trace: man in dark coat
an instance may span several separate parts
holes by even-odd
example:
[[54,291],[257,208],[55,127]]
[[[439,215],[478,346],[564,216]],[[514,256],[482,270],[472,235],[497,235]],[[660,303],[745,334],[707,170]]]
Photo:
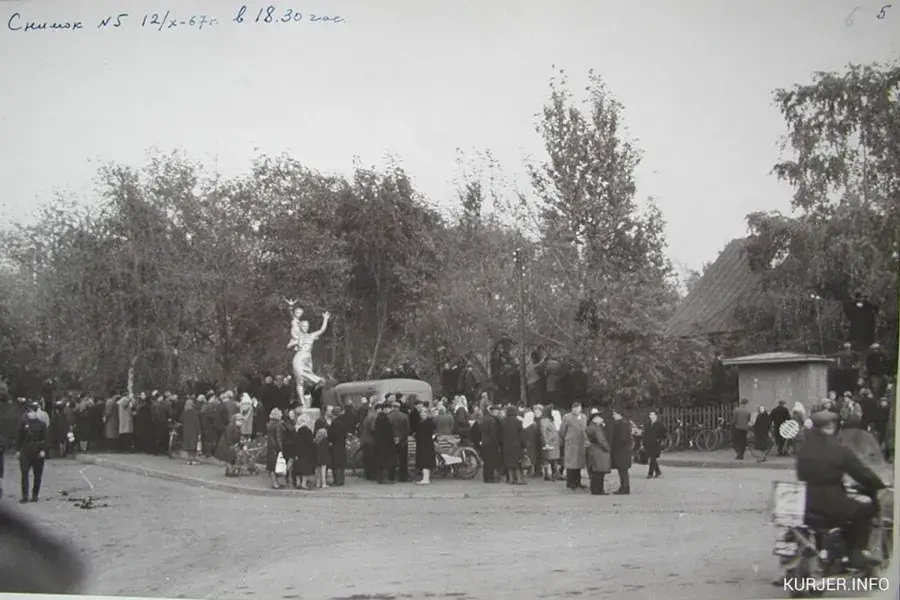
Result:
[[661,476],[661,471],[658,464],[658,459],[660,455],[662,443],[667,435],[666,427],[660,422],[656,411],[651,411],[648,416],[649,421],[644,428],[642,439],[643,447],[648,459],[649,467],[647,478],[657,478]]
[[401,409],[401,403],[394,400],[389,416],[394,432],[394,437],[396,441],[396,447],[397,461],[396,470],[390,471],[390,479],[399,481],[404,483],[409,481],[409,457],[408,440],[410,433],[410,426],[409,417]]
[[367,480],[375,480],[377,471],[375,455],[376,455],[375,444],[375,421],[380,412],[380,402],[374,406],[370,407],[366,404],[363,405],[364,415],[359,427],[359,437],[363,460],[364,475]]
[[849,475],[872,497],[885,486],[880,478],[859,460],[853,451],[839,443],[835,435],[837,416],[828,411],[820,411],[812,414],[813,429],[809,431],[797,455],[796,471],[798,480],[807,483],[806,502],[806,515],[814,514],[826,521],[826,526],[843,526],[848,543],[851,548],[850,558],[853,565],[859,568],[879,563],[867,552],[872,517],[875,513],[874,503],[862,503],[852,498],[847,494],[843,484],[843,475]]
[[345,472],[347,464],[347,452],[346,443],[347,437],[351,428],[350,418],[338,404],[333,409],[333,419],[331,425],[328,429],[328,436],[331,452],[331,465],[333,476],[333,486],[341,486],[345,485]]
[[499,417],[501,407],[493,404],[484,414],[479,425],[481,440],[481,455],[483,463],[483,482],[492,484],[497,482],[496,474],[502,463],[502,455],[501,448],[502,432]]
[[169,424],[173,418],[173,408],[168,399],[160,395],[156,395],[152,409],[154,448],[154,453],[159,454],[166,454],[168,450],[169,436]]
[[379,484],[392,483],[389,479],[389,473],[397,464],[397,453],[396,446],[398,441],[394,436],[394,428],[388,413],[392,408],[383,402],[374,421],[374,448],[375,466],[377,470],[377,479]]
[[780,457],[785,455],[785,448],[786,439],[780,434],[780,428],[783,423],[791,419],[790,411],[786,408],[786,404],[783,399],[779,399],[775,408],[771,411],[770,415],[772,423],[774,436],[777,448],[777,453]]
[[30,498],[30,502],[37,502],[39,498],[45,461],[49,448],[49,434],[47,424],[37,416],[39,405],[31,402],[28,406],[25,416],[19,425],[17,439],[17,446],[21,475],[21,496],[20,503],[27,503],[29,499],[29,477],[33,471],[34,477]]
[[743,460],[746,449],[750,418],[752,413],[749,408],[749,402],[746,398],[742,398],[738,407],[734,409],[732,420],[732,438],[737,460]]
[[505,417],[501,420],[501,436],[503,464],[509,483],[513,485],[522,485],[526,483],[522,475],[521,462],[525,446],[525,436],[522,423],[518,418],[518,412],[515,407],[511,406],[507,408]]
[[630,421],[626,420],[619,409],[612,409],[612,421],[608,438],[610,443],[611,467],[617,470],[619,477],[620,485],[615,494],[626,495],[630,494],[630,485],[629,470],[632,465],[632,459],[633,441]]

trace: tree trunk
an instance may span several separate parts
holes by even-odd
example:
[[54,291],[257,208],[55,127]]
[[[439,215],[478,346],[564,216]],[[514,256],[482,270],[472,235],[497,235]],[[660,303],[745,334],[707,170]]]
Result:
[[134,386],[135,370],[139,354],[137,353],[133,355],[130,361],[128,370],[127,387],[128,396],[133,398],[134,392]]

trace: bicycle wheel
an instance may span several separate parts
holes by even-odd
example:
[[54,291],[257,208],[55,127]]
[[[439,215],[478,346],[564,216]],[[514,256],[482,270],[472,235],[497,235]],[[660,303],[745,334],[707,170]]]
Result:
[[671,434],[666,436],[660,443],[660,452],[668,452],[672,449],[673,441]]
[[353,452],[349,458],[349,463],[351,467],[351,471],[354,476],[360,477],[364,475],[363,459],[363,455],[361,447],[357,447]]
[[714,439],[713,430],[701,430],[696,435],[694,439],[694,445],[696,449],[703,452],[707,452],[711,450]]
[[477,452],[473,448],[465,447],[459,447],[453,454],[463,459],[463,463],[455,466],[453,473],[454,477],[467,480],[475,477],[482,467],[482,461]]
[[755,458],[759,458],[763,456],[764,452],[757,449],[756,444],[755,436],[752,431],[748,431],[747,438],[747,449],[751,455]]

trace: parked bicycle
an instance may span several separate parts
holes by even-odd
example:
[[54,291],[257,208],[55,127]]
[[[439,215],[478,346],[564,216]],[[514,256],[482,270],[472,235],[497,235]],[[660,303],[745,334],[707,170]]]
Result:
[[713,451],[725,448],[731,447],[731,441],[730,428],[726,427],[724,418],[721,417],[717,419],[717,426],[714,428],[706,428],[701,430],[697,435],[694,441],[698,450],[705,451]]
[[661,451],[663,452],[692,449],[696,448],[694,440],[698,428],[683,421],[677,418],[675,427],[673,432],[666,436],[661,445]]

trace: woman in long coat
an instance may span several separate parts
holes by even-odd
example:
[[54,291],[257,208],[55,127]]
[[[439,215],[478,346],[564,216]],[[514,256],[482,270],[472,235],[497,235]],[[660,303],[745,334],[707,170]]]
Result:
[[296,413],[291,409],[285,416],[282,450],[283,455],[287,463],[288,471],[287,479],[289,484],[296,488],[300,488],[301,477],[298,472],[297,467],[297,463],[300,453],[299,436],[297,430]]
[[330,445],[331,457],[331,466],[334,486],[341,486],[345,485],[345,474],[348,460],[346,443],[351,427],[350,421],[352,417],[344,413],[340,406],[335,406],[332,413],[334,417],[328,430],[328,440]]
[[229,465],[234,465],[237,457],[235,451],[235,447],[241,440],[241,421],[232,421],[225,429],[219,441],[215,451],[215,457],[219,460]]
[[418,408],[421,417],[414,433],[416,447],[415,460],[416,469],[421,471],[423,477],[416,483],[425,485],[430,484],[430,477],[431,473],[436,467],[435,438],[437,430],[434,418],[438,412],[436,411],[432,415],[424,406]]
[[[270,419],[267,427],[266,470],[270,475],[272,482],[272,487],[279,490],[282,486],[280,480],[280,475],[276,472],[278,455],[283,453],[283,441],[284,427],[280,409],[273,409],[270,414]],[[245,437],[244,431],[246,427],[246,421],[243,421],[242,433]],[[249,419],[252,425],[252,415],[249,415]]]
[[758,462],[762,462],[766,460],[768,452],[770,448],[770,441],[771,417],[767,410],[763,406],[759,406],[755,421],[753,424],[754,444],[756,450],[763,454],[758,458]]
[[387,414],[382,407],[375,420],[374,427],[374,435],[375,465],[377,470],[379,483],[387,483],[387,476],[389,471],[393,468],[397,466],[398,457],[395,444],[393,427]]
[[559,430],[559,436],[564,456],[563,460],[566,473],[566,487],[571,490],[579,489],[584,487],[581,482],[581,470],[585,468],[586,464],[585,448],[587,444],[586,431],[586,420],[581,405],[576,403],[572,406],[572,411],[563,418]]
[[301,481],[301,489],[308,490],[312,490],[312,480],[315,475],[316,469],[316,447],[314,439],[314,435],[308,418],[302,415],[297,418],[296,432],[297,434],[297,455],[295,459],[293,471],[295,477],[299,477]]
[[521,461],[524,454],[525,442],[525,436],[522,423],[518,418],[518,411],[516,407],[511,406],[506,408],[506,414],[501,423],[501,432],[503,465],[507,473],[510,485],[522,485],[526,483],[522,477]]
[[109,450],[114,450],[117,446],[117,442],[119,435],[119,414],[117,401],[118,397],[114,396],[107,399],[105,403],[103,422],[104,424],[104,438]]
[[590,445],[587,452],[587,468],[590,480],[590,494],[595,495],[604,495],[604,478],[611,470],[611,463],[610,446],[606,437],[603,419],[599,413],[591,414],[591,421],[586,430],[586,437]]
[[535,412],[527,411],[522,422],[523,432],[524,454],[527,458],[530,464],[524,471],[525,475],[534,474],[539,461],[538,453],[540,448],[539,443],[540,432],[536,420]]
[[196,460],[197,451],[197,447],[200,440],[200,416],[193,400],[188,399],[185,404],[181,417],[182,431],[182,449],[188,454],[188,465],[198,464]]
[[547,481],[555,481],[559,479],[560,439],[559,432],[549,410],[545,411],[541,410],[541,415],[538,420],[539,434],[542,447],[542,463],[544,478]]

